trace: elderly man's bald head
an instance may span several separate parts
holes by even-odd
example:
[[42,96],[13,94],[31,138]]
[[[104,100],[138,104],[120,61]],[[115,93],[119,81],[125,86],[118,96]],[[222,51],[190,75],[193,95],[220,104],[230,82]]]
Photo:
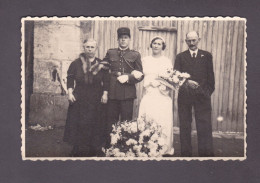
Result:
[[186,38],[189,37],[198,37],[199,39],[199,33],[196,31],[191,31],[186,34]]
[[199,35],[199,33],[195,31],[191,31],[187,33],[186,36],[186,44],[188,45],[189,49],[194,51],[197,50],[197,47],[200,40]]

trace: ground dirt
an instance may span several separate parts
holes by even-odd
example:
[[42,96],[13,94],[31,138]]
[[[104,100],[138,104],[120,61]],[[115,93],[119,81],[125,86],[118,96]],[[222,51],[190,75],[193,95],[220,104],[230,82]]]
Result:
[[[62,141],[64,131],[64,127],[58,127],[53,129],[44,131],[36,131],[29,129],[26,130],[25,147],[25,156],[28,157],[69,157],[72,147],[68,144]],[[218,157],[244,157],[244,144],[243,139],[229,138],[221,137],[223,138],[214,138],[213,142],[214,146],[215,156]],[[180,157],[180,142],[179,135],[175,133],[174,138],[174,146],[175,150],[174,157]],[[192,137],[193,155],[194,157],[198,156],[197,147],[197,138],[195,134]]]

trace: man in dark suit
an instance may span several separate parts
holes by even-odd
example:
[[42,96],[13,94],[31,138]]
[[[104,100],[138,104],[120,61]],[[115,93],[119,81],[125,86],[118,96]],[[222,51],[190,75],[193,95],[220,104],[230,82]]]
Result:
[[188,72],[191,76],[184,84],[179,90],[178,99],[178,107],[180,123],[181,156],[186,157],[192,156],[191,137],[192,109],[194,107],[196,126],[198,139],[198,150],[199,156],[205,157],[208,156],[214,156],[213,148],[211,116],[211,95],[215,88],[215,82],[213,68],[212,56],[209,52],[202,50],[198,49],[198,44],[200,40],[198,32],[192,31],[186,34],[186,42],[189,48],[189,49],[177,55],[174,68],[182,72]]
[[141,56],[139,52],[129,49],[129,44],[131,36],[130,33],[130,29],[126,27],[122,27],[117,30],[118,36],[118,42],[119,48],[109,49],[107,52],[104,61],[110,62],[110,85],[108,93],[108,99],[109,97],[108,104],[108,132],[111,131],[112,124],[119,121],[119,115],[121,121],[129,120],[128,121],[132,120],[133,112],[133,103],[136,96],[136,89],[135,84],[139,82],[143,79],[141,59]]

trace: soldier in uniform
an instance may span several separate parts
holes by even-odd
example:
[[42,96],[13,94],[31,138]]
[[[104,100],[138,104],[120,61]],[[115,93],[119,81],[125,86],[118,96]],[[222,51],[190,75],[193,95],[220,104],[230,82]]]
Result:
[[108,93],[108,127],[107,132],[110,133],[112,128],[112,124],[119,121],[119,119],[122,121],[128,120],[128,121],[132,120],[133,110],[133,103],[136,96],[136,89],[135,84],[139,82],[143,79],[142,69],[141,56],[139,52],[129,49],[129,44],[131,37],[130,33],[130,29],[126,27],[122,27],[117,30],[118,36],[118,42],[119,46],[118,48],[110,49],[107,52],[104,61],[110,62],[110,85]]

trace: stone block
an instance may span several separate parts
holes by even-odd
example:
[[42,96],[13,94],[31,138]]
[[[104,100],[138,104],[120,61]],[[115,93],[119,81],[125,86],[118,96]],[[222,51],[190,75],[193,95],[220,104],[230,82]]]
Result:
[[54,98],[54,121],[57,123],[62,123],[64,126],[67,116],[67,112],[69,104],[67,96],[63,96],[55,95]]
[[44,61],[37,59],[35,59],[34,66],[34,73],[33,92],[36,93],[53,93],[60,94],[61,92],[61,88],[60,83],[54,75],[53,77],[53,72],[55,69],[60,70],[61,70],[61,62],[57,61]]
[[81,36],[80,25],[79,21],[38,21],[35,23],[34,36],[34,58],[45,60],[73,60],[77,57],[81,50],[82,45],[81,40]]
[[29,121],[27,122],[35,124],[39,124],[42,126],[64,126],[66,121],[68,105],[68,101],[66,96],[53,95],[49,94],[42,94],[38,93],[36,94],[32,94],[30,104]]
[[54,125],[53,117],[54,115],[54,100],[53,95],[43,94],[32,94],[31,96],[30,103],[29,122],[30,123],[40,124],[42,126],[50,125]]

